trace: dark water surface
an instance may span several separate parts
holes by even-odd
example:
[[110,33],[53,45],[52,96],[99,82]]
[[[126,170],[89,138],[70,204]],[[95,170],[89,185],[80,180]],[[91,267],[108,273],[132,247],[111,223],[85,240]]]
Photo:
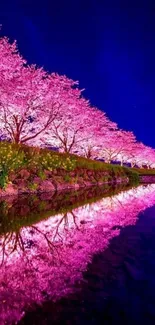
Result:
[[133,324],[155,324],[155,185],[141,186],[134,188],[96,188],[69,193],[24,197],[1,200],[0,206],[0,324],[42,324]]

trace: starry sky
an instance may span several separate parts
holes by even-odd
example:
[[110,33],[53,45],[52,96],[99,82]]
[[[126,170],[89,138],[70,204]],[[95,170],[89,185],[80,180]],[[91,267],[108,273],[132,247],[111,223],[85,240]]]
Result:
[[85,97],[90,99],[91,103],[107,113],[107,116],[112,120],[118,123],[119,127],[127,130],[131,130],[136,134],[138,141],[141,141],[148,145],[155,147],[155,25],[155,1],[145,0],[125,0],[121,1],[117,0],[40,0],[0,0],[0,12],[1,36],[8,36],[12,42],[16,38],[20,53],[27,59],[28,63],[35,63],[39,66],[43,66],[48,72],[57,72],[60,74],[65,74],[70,78],[80,81],[80,88],[85,88]]

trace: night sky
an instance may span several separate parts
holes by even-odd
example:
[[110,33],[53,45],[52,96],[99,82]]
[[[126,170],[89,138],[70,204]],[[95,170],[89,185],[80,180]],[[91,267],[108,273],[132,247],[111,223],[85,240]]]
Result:
[[155,1],[151,1],[147,0],[143,1],[95,0],[60,0],[9,0],[0,0],[0,22],[2,25],[1,36],[6,35],[12,40],[16,38],[20,53],[27,59],[28,63],[35,63],[39,66],[42,66],[50,72],[57,72],[60,74],[65,74],[69,77],[80,82],[80,88],[86,88],[85,95],[90,100],[92,104],[105,111],[110,119],[118,123],[118,127],[128,130],[133,130],[139,141],[143,141],[147,145],[155,146],[155,58]]

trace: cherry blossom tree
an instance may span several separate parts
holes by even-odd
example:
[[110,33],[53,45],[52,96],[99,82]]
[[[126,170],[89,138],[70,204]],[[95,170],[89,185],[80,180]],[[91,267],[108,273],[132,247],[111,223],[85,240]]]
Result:
[[44,134],[45,131],[50,130],[51,125],[56,117],[60,108],[64,111],[67,110],[68,101],[72,100],[73,92],[78,94],[78,90],[72,88],[76,83],[64,76],[59,76],[55,74],[49,75],[42,69],[39,69],[34,66],[22,66],[17,76],[11,79],[9,83],[5,83],[4,86],[0,90],[0,118],[1,128],[6,135],[13,141],[17,143],[22,143],[31,142],[38,141],[40,136]]
[[66,108],[64,112],[63,106],[60,110],[57,116],[50,129],[50,132],[47,131],[45,134],[45,138],[42,138],[43,142],[47,144],[59,147],[60,151],[67,153],[73,152],[76,150],[77,146],[84,138],[88,136],[87,134],[88,130],[88,122],[89,116],[88,112],[89,102],[79,96],[75,93],[68,105],[66,101]]
[[133,167],[136,165],[141,168],[143,167],[143,165],[147,166],[147,168],[153,167],[155,163],[155,151],[153,148],[146,146],[142,143],[140,143],[136,142],[130,155],[130,157],[128,157],[128,161],[131,163],[131,167]]
[[99,143],[99,138],[95,138],[97,137],[95,136],[91,138],[88,137],[84,139],[81,143],[81,144],[77,150],[76,152],[85,157],[89,159],[93,159],[98,157],[98,154],[101,148],[100,141]]
[[94,107],[89,107],[87,110],[87,118],[84,124],[84,128],[82,133],[81,138],[76,144],[76,150],[75,152],[87,158],[92,158],[90,159],[98,158],[100,152],[103,144],[103,139],[108,137],[109,133],[110,133],[117,129],[117,124],[109,120],[105,113]]
[[117,130],[115,131],[109,132],[109,134],[107,134],[107,137],[103,138],[102,143],[102,147],[100,153],[100,157],[105,159],[104,160],[108,163],[110,163],[112,161],[119,161],[121,162],[121,166],[126,160],[126,158],[132,150],[134,144],[136,140],[135,137],[132,132],[129,132],[121,130]]
[[16,41],[11,44],[7,38],[5,36],[4,38],[0,38],[0,58],[1,56],[0,65],[0,74],[1,88],[7,84],[8,84],[10,80],[12,83],[12,80],[14,77],[15,79],[18,74],[22,66],[26,64],[26,61],[22,58],[18,52]]

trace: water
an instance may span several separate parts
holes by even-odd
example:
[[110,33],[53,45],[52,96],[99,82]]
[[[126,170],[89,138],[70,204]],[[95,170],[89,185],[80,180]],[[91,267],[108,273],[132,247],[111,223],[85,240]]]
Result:
[[0,201],[0,324],[101,324],[143,324],[146,320],[148,324],[155,324],[155,189],[155,185],[141,186],[134,188],[95,188],[73,192],[65,192],[58,195],[44,194],[40,196],[23,196],[19,198],[11,198]]

